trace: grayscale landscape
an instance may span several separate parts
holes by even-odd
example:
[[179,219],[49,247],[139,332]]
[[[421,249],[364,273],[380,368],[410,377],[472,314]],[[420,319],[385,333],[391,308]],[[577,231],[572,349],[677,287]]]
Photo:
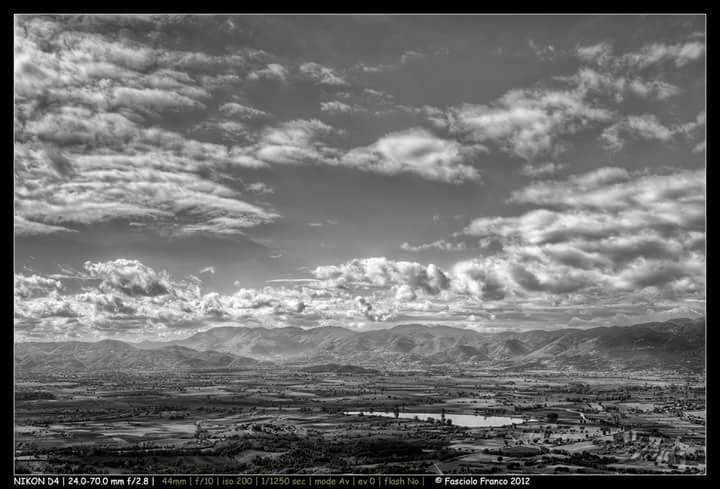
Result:
[[705,16],[699,15],[20,15],[15,17],[15,211],[14,378],[15,472],[19,474],[706,474]]

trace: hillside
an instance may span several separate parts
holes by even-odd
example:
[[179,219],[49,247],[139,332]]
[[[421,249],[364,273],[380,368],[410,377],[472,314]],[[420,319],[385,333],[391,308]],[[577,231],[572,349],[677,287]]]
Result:
[[593,370],[620,369],[639,370],[648,368],[702,370],[704,366],[705,346],[705,319],[680,319],[659,323],[647,323],[624,327],[607,327],[545,331],[507,332],[491,334],[450,327],[407,324],[388,329],[358,332],[338,327],[322,327],[313,329],[289,328],[272,329],[239,327],[214,328],[174,342],[130,344],[107,340],[96,343],[21,343],[16,345],[16,364],[18,369],[30,370],[43,369],[128,369],[157,370],[170,369],[237,368],[252,366],[261,361],[326,366],[325,370],[334,371],[343,366],[359,366],[373,368],[385,365],[413,364],[418,365],[456,364],[495,365],[510,368],[530,365],[558,369],[568,367]]
[[155,349],[140,349],[120,341],[104,340],[93,343],[87,342],[19,343],[15,345],[15,363],[17,372],[98,371],[157,371],[194,370],[224,368],[243,368],[257,365],[259,361],[230,354],[210,351],[200,351],[180,346],[167,346]]

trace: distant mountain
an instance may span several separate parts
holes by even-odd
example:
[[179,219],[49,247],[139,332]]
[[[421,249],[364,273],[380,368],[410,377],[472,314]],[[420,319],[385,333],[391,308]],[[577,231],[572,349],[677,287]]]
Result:
[[41,343],[37,342],[19,343],[15,344],[15,363],[17,372],[102,371],[159,371],[213,369],[218,368],[242,368],[255,366],[260,363],[256,360],[242,357],[228,353],[222,353],[210,351],[200,351],[180,346],[172,345],[154,349],[140,349],[120,341],[105,340],[97,342],[55,342]]
[[323,371],[339,373],[358,367],[374,368],[398,365],[460,365],[469,364],[510,368],[538,368],[604,370],[681,369],[700,371],[704,368],[705,344],[705,318],[647,323],[624,327],[603,327],[588,329],[541,330],[520,332],[484,333],[451,327],[407,324],[387,329],[359,332],[337,327],[321,327],[312,329],[225,327],[211,329],[178,341],[129,344],[116,341],[104,341],[96,343],[20,343],[16,345],[16,364],[19,369],[158,369],[240,368],[264,361],[310,365]]
[[339,374],[360,374],[375,375],[380,373],[378,370],[361,367],[360,366],[336,364],[330,363],[332,364],[312,365],[314,366],[304,367],[299,370],[312,373],[330,373],[328,372]]
[[334,352],[339,341],[354,337],[358,334],[345,328],[335,327],[322,327],[311,329],[305,329],[293,327],[269,329],[258,327],[254,328],[240,327],[219,327],[195,334],[186,339],[165,343],[141,343],[136,346],[140,348],[155,348],[159,346],[171,344],[190,348],[202,351],[210,350],[232,353],[236,355],[271,361],[280,361],[308,359],[317,357],[322,352],[328,352],[328,358],[335,358]]
[[264,360],[284,362],[336,363],[369,366],[390,363],[497,363],[545,365],[555,368],[564,367],[602,369],[610,367],[639,369],[650,368],[688,368],[696,370],[704,368],[705,320],[681,319],[622,327],[603,327],[588,329],[562,329],[550,331],[541,330],[521,332],[483,333],[465,329],[415,324],[400,325],[389,329],[357,332],[337,327],[324,327],[306,330],[298,328],[282,328],[274,329],[231,327],[215,328],[172,343],[199,350],[209,349]]

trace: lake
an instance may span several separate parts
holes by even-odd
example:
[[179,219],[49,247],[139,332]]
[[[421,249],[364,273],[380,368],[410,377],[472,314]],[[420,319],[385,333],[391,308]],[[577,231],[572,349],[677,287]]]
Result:
[[[524,423],[525,419],[517,417],[452,414],[446,413],[445,418],[451,420],[453,425],[468,427],[498,427]],[[399,418],[406,419],[413,419],[416,417],[420,420],[424,421],[431,417],[438,422],[441,417],[440,413],[399,412]],[[354,415],[375,416],[395,418],[394,412],[380,411],[376,411],[372,412],[366,411],[348,411],[343,414]]]

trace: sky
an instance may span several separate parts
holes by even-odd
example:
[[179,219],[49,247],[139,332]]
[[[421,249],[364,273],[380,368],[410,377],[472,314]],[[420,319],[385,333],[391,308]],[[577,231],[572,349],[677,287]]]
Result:
[[17,341],[126,339],[131,341],[181,338],[216,326],[313,327],[333,325],[366,331],[408,322],[492,331],[610,326],[705,315],[705,17],[700,15],[118,15],[15,16],[15,337]]

